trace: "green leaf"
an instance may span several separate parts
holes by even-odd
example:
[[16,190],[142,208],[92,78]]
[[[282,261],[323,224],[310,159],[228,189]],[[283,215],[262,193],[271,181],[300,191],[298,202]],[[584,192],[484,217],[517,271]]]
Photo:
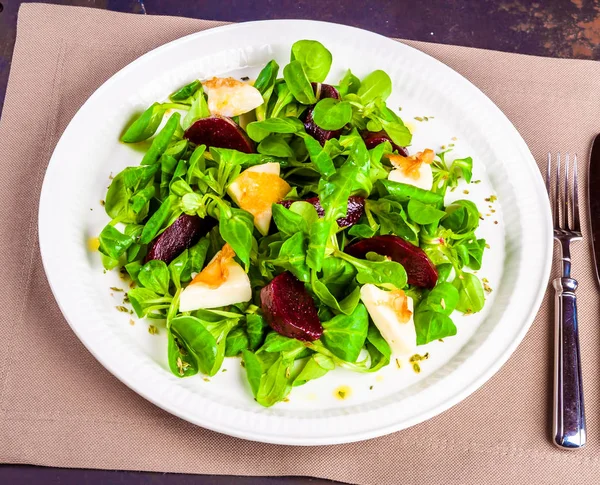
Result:
[[288,143],[281,135],[271,134],[261,141],[256,150],[261,154],[284,158],[294,157],[294,152]]
[[349,235],[365,239],[373,237],[377,233],[377,229],[373,229],[372,227],[367,224],[356,224],[351,227],[348,232]]
[[315,123],[321,128],[325,130],[339,130],[352,120],[352,107],[350,103],[346,101],[339,102],[338,100],[331,98],[323,98],[315,106],[313,110],[313,118]]
[[266,352],[284,352],[290,354],[297,354],[305,348],[303,342],[292,338],[286,337],[276,332],[272,331],[267,336],[263,345],[260,350]]
[[198,210],[203,208],[203,197],[194,192],[182,194],[181,203],[181,207],[183,211],[187,214],[192,215],[197,214]]
[[172,281],[177,289],[181,288],[181,283],[187,281],[190,276],[189,267],[189,250],[185,249],[184,251],[169,263],[168,268],[170,275]]
[[418,306],[415,312],[414,317],[415,326],[417,337],[417,345],[423,345],[433,341],[455,335],[457,331],[456,327],[449,316],[455,309],[459,301],[459,294],[455,287],[449,283],[439,283],[434,289],[427,293]]
[[338,91],[343,99],[347,94],[353,94],[357,92],[359,88],[361,83],[359,78],[358,78],[348,69],[346,73],[340,82],[338,87]]
[[254,85],[255,88],[259,90],[263,98],[263,104],[257,107],[255,111],[256,119],[260,121],[267,119],[267,110],[269,106],[269,102],[274,92],[275,92],[277,75],[278,75],[279,67],[275,60],[271,60],[261,71]]
[[410,145],[412,140],[412,134],[408,127],[401,123],[395,122],[389,122],[381,119],[381,122],[385,131],[396,145],[403,147]]
[[374,372],[388,365],[391,357],[391,349],[388,343],[381,335],[377,327],[373,324],[369,324],[367,339],[367,344],[366,346],[369,353],[370,363],[369,372]]
[[303,138],[311,161],[315,167],[323,177],[328,177],[335,173],[335,167],[329,154],[324,149],[319,142],[309,135],[305,135]]
[[149,186],[135,193],[130,199],[131,203],[131,208],[134,213],[140,215],[142,218],[146,216],[148,212],[150,202],[154,196],[156,191],[154,185],[149,185]]
[[457,331],[456,327],[450,317],[441,313],[429,310],[415,312],[414,319],[417,338],[417,345],[423,345],[432,341],[456,335]]
[[248,349],[249,345],[249,340],[245,330],[241,327],[237,327],[228,334],[226,339],[225,354],[226,357],[233,357],[239,355],[243,351]]
[[260,386],[261,378],[263,371],[262,364],[256,354],[245,349],[242,353],[242,357],[248,381],[253,394],[256,397]]
[[316,222],[320,219],[317,212],[315,208],[311,203],[303,201],[297,201],[292,203],[289,210],[301,216],[309,228]]
[[468,257],[468,261],[466,264],[468,267],[476,271],[481,269],[483,255],[486,245],[486,239],[476,239],[474,237],[467,240],[461,241],[461,244],[465,246],[467,251]]
[[168,361],[171,372],[178,377],[186,377],[194,375],[198,373],[198,369],[196,359],[191,357],[183,345],[179,343],[170,330],[167,331],[168,347],[167,345],[168,353]]
[[204,237],[199,240],[197,244],[188,249],[188,253],[189,269],[190,273],[198,273],[203,269],[204,265],[207,255],[210,242],[207,237]]
[[402,205],[398,202],[381,197],[378,201],[366,200],[366,209],[376,216],[379,223],[379,231],[381,235],[392,234],[399,236],[418,246],[419,242],[418,235],[419,229],[408,222],[406,214]]
[[300,386],[311,380],[314,380],[323,376],[329,371],[335,369],[335,363],[333,359],[322,354],[315,353],[308,359],[298,376],[294,379],[293,386],[295,387]]
[[375,70],[363,79],[359,88],[356,93],[365,105],[377,98],[381,98],[384,102],[389,97],[392,91],[392,83],[390,77],[383,70]]
[[147,249],[146,245],[135,243],[128,248],[127,253],[127,257],[126,259],[128,263],[138,260],[144,257],[147,253]]
[[293,362],[280,356],[268,369],[261,377],[259,387],[256,394],[256,399],[258,403],[266,407],[269,407],[282,400],[288,395],[291,390],[291,367]]
[[159,187],[159,200],[162,201],[169,195],[169,186],[178,162],[177,159],[172,156],[165,153],[161,156],[160,161],[161,171],[161,175]]
[[264,318],[258,314],[248,314],[246,317],[246,328],[248,336],[249,341],[249,345],[252,350],[256,349],[262,344],[268,325]]
[[296,60],[294,60],[284,67],[283,72],[285,81],[290,91],[299,103],[307,105],[315,104],[317,100],[310,81],[305,72],[301,63]]
[[452,163],[450,167],[450,172],[454,174],[456,177],[461,176],[464,178],[467,183],[470,183],[472,178],[472,166],[473,162],[471,157],[460,159],[455,159]]
[[436,312],[444,314],[448,316],[456,309],[459,301],[459,292],[451,283],[441,282],[436,285],[432,290],[428,292],[419,305],[418,310],[426,308]]
[[[216,344],[216,356],[211,368],[207,373],[209,376],[213,376],[218,372],[221,367],[225,357],[227,337],[232,329],[237,326],[241,315],[230,313],[232,312],[221,312],[217,310],[205,310],[203,311],[196,311],[196,315],[215,340]],[[210,317],[207,321],[204,316],[208,314]]]
[[178,198],[173,195],[169,195],[163,202],[155,213],[151,217],[145,225],[140,237],[140,243],[147,244],[152,241],[159,232],[166,227],[167,223],[172,219],[177,217],[181,212],[178,202]]
[[141,165],[152,165],[156,163],[169,145],[173,136],[178,128],[180,128],[180,115],[178,112],[174,112],[170,117],[167,122],[158,134],[153,140],[151,145],[145,154],[141,162]]
[[349,288],[351,288],[353,281],[356,275],[356,271],[350,263],[339,258],[331,257],[324,260],[322,270],[322,276],[319,278],[321,282],[325,284],[331,293],[337,298],[342,298],[342,296],[348,293]]
[[137,316],[142,317],[152,314],[162,316],[162,311],[168,309],[172,299],[169,297],[162,296],[149,289],[138,287],[128,291],[127,295]]
[[291,50],[291,61],[296,60],[301,64],[307,77],[310,82],[315,82],[319,83],[324,82],[331,67],[332,61],[332,54],[320,42],[312,40],[301,40],[294,43]]
[[387,260],[377,261],[372,261],[355,258],[338,250],[334,250],[334,255],[351,263],[357,271],[356,279],[361,284],[366,284],[370,283],[391,290],[404,288],[407,283],[407,277],[406,272],[403,266],[396,262]]
[[316,273],[312,271],[311,285],[314,292],[317,297],[322,302],[332,309],[342,313],[348,315],[355,311],[355,309],[360,299],[360,291],[359,287],[355,287],[340,303],[325,284],[317,278]]
[[438,285],[442,283],[448,282],[453,271],[453,265],[450,263],[443,263],[438,265],[437,264],[438,278]]
[[118,260],[134,242],[134,238],[131,236],[123,234],[109,223],[102,231],[99,236],[99,251],[113,259]]
[[179,161],[185,153],[189,144],[188,140],[184,139],[182,140],[174,141],[169,144],[163,155],[172,156],[175,160]]
[[[108,189],[105,200],[105,211],[113,219],[118,217],[121,218],[129,212],[130,198],[133,192],[125,183],[124,171],[118,174],[112,181]],[[127,220],[124,222],[137,222],[134,220],[131,221]]]
[[327,180],[321,179],[319,186],[319,199],[323,208],[325,220],[334,220],[347,215],[347,209],[348,199],[354,186],[358,173],[358,167],[349,159]]
[[211,147],[210,149],[210,153],[217,162],[233,166],[245,167],[244,168],[268,162],[274,160],[259,154],[251,154],[243,153],[237,150],[223,148]]
[[283,267],[294,274],[300,281],[308,282],[310,278],[310,270],[306,262],[307,250],[306,246],[305,233],[298,232],[283,243],[280,249],[277,259],[271,261],[272,264]]
[[367,336],[369,324],[369,319],[367,311],[363,304],[358,304],[354,310],[350,315],[338,315],[326,322],[323,322],[323,333],[322,340],[324,345],[340,359],[350,362],[355,362],[358,358]]
[[170,277],[168,268],[165,262],[158,260],[150,260],[143,266],[138,274],[138,280],[143,286],[161,295],[164,295],[168,294]]
[[177,289],[169,306],[166,313],[166,324],[168,329],[172,320],[172,319],[176,317],[179,312],[180,294],[181,296],[182,289]]
[[273,221],[281,233],[286,237],[290,237],[300,232],[301,233],[308,234],[309,231],[307,221],[299,214],[287,208],[280,204],[273,204],[272,211]]
[[383,125],[379,119],[370,119],[367,123],[366,127],[368,131],[374,132],[378,132],[382,130],[383,129]]
[[287,117],[289,118],[270,118],[263,121],[257,121],[249,123],[246,128],[246,131],[249,137],[256,142],[260,142],[266,138],[270,133],[288,134],[292,134],[304,131],[304,124],[297,118]]
[[187,184],[197,183],[201,191],[205,186],[201,181],[199,184],[198,174],[197,176],[196,171],[203,175],[205,168],[205,160],[204,156],[206,149],[206,145],[200,145],[195,148],[190,157],[188,165],[189,165],[186,177]]
[[465,235],[472,233],[479,225],[480,216],[478,208],[472,201],[466,200],[458,200],[453,202],[445,208],[446,215],[441,221],[441,225],[451,230],[456,234]]
[[412,140],[412,134],[408,127],[406,127],[403,121],[391,110],[383,103],[376,101],[376,105],[378,108],[379,113],[376,119],[378,120],[385,131],[394,143],[404,147],[410,145]]
[[258,76],[253,86],[260,91],[264,95],[266,90],[274,84],[277,78],[279,66],[275,60],[270,60],[261,71]]
[[370,161],[370,176],[374,183],[379,180],[387,179],[388,173],[383,166],[382,161],[384,153],[391,151],[391,146],[389,142],[385,141],[385,142],[379,144],[372,149],[368,150]]
[[485,303],[485,299],[483,287],[481,282],[477,276],[471,273],[461,272],[458,277],[453,282],[459,292],[459,301],[456,309],[464,313],[475,313],[481,311]]
[[422,203],[437,206],[443,205],[443,196],[439,194],[410,185],[388,180],[378,180],[378,189],[381,197],[385,196],[399,202],[404,202],[415,199]]
[[112,218],[125,223],[141,223],[147,214],[143,207],[137,212],[133,210],[138,208],[141,203],[139,200],[147,195],[146,189],[153,186],[151,183],[158,168],[158,165],[150,166],[128,167],[118,174],[112,181],[107,193],[105,201],[105,211]]
[[202,85],[199,80],[195,80],[190,83],[186,85],[169,95],[169,99],[174,102],[181,101],[185,101],[196,93],[196,92]]
[[121,141],[128,143],[140,142],[149,138],[156,132],[163,118],[166,109],[158,103],[154,103],[135,120],[128,128],[121,138]]
[[[270,118],[275,118],[279,117],[284,109],[294,101],[294,97],[288,87],[286,83],[280,83],[275,86],[276,96],[277,94],[276,101],[270,114]],[[297,113],[292,115],[293,116],[297,116]],[[280,116],[284,119],[285,119],[285,116]]]
[[209,374],[213,368],[217,357],[217,342],[211,333],[205,328],[200,319],[192,316],[180,316],[175,318],[171,321],[170,330],[183,347],[196,361],[197,366],[200,371],[205,374]]
[[406,273],[402,265],[393,261],[379,261],[377,262],[369,261],[360,265],[354,265],[358,271],[357,280],[360,284],[366,284],[371,283],[386,288],[391,289],[402,288],[406,286]]
[[[189,184],[182,179],[179,179],[172,182],[170,186],[171,193],[177,196],[182,198],[187,195],[197,195],[193,191]],[[185,207],[182,203],[182,208]],[[188,201],[189,203],[189,198]]]
[[139,283],[137,276],[138,275],[140,270],[141,270],[142,264],[138,261],[133,261],[125,265],[125,269],[131,278],[134,282]]
[[210,113],[204,93],[201,84],[194,95],[192,103],[189,110],[185,116],[182,122],[182,129],[187,130],[196,120],[209,117]]
[[246,266],[250,264],[250,254],[254,240],[253,236],[254,222],[251,214],[241,209],[234,208],[230,208],[230,215],[221,214],[219,218],[219,231],[222,237],[232,248],[236,254]]
[[322,267],[325,256],[325,250],[328,238],[333,228],[333,222],[325,219],[319,219],[309,227],[309,239],[306,262],[308,266],[316,271],[320,271]]
[[421,202],[415,199],[411,199],[409,202],[407,207],[408,215],[415,223],[424,225],[427,224],[438,223],[440,219],[447,214],[443,211],[439,210],[432,206]]

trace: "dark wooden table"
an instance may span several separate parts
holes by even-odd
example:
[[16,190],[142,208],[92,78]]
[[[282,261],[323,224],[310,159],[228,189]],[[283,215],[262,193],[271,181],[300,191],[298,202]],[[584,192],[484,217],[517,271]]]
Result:
[[[233,21],[286,18],[298,18],[330,21],[364,28],[384,35],[424,41],[468,46],[534,55],[600,60],[600,0],[541,0],[537,1],[517,0],[431,0],[416,2],[412,0],[372,0],[365,4],[335,0],[217,0],[187,0],[52,0],[47,3],[85,6],[141,14],[158,14]],[[334,483],[322,480],[296,477],[267,478],[202,476],[137,472],[56,469],[27,466],[0,465],[0,484],[41,484],[84,485],[89,484],[232,485],[319,484]],[[0,0],[0,113],[2,109],[16,32],[16,19],[20,1],[12,0]]]

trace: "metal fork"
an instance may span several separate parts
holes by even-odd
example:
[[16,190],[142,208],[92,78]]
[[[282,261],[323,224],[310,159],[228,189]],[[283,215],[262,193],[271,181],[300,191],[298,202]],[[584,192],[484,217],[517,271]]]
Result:
[[555,345],[553,425],[553,440],[558,447],[569,449],[578,449],[586,444],[586,430],[580,356],[576,295],[577,281],[571,277],[571,265],[570,242],[582,239],[579,214],[577,168],[577,156],[573,156],[572,180],[570,184],[569,175],[570,162],[569,153],[565,155],[563,189],[561,191],[561,159],[559,153],[556,158],[555,185],[551,185],[552,156],[549,152],[546,179],[546,185],[550,201],[553,206],[554,238],[560,243],[561,255],[562,277],[552,280],[555,291]]

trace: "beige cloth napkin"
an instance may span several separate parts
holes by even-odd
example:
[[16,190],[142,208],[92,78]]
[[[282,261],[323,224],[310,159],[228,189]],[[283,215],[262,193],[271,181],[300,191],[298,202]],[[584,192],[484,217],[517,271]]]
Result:
[[[94,90],[119,69],[147,51],[178,37],[219,25],[218,22],[168,17],[129,15],[82,8],[27,4],[20,9],[17,40],[6,101],[0,125],[0,302],[3,313],[0,324],[0,462],[27,463],[52,466],[249,475],[311,475],[360,484],[505,484],[512,483],[557,484],[576,479],[578,483],[597,483],[600,472],[600,331],[598,290],[593,275],[589,240],[575,245],[575,276],[579,281],[580,318],[589,440],[585,450],[567,453],[552,446],[549,436],[551,405],[552,320],[551,299],[547,297],[533,326],[509,362],[481,389],[452,409],[420,425],[382,438],[347,445],[297,448],[253,443],[204,430],[165,413],[122,385],[92,357],[67,326],[50,292],[41,263],[37,239],[37,206],[43,175],[54,146],[72,116]],[[548,150],[579,151],[582,170],[593,135],[598,131],[600,64],[589,61],[549,59],[442,45],[407,42],[456,69],[484,91],[511,118],[541,165]]]

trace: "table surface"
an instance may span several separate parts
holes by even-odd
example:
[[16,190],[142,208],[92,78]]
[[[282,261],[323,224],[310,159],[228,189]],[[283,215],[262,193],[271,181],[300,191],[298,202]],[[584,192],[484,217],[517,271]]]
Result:
[[[221,0],[217,1],[137,0],[46,0],[46,3],[86,6],[131,13],[170,15],[219,20],[234,21],[287,18],[298,18],[328,21],[355,26],[393,37],[545,56],[600,60],[600,0],[549,0],[534,2],[526,0],[430,0],[423,2],[400,0],[373,0],[360,9],[355,8],[356,3],[336,0],[280,0],[276,2],[269,0]],[[0,465],[0,483],[21,484],[48,484],[81,485],[110,483],[122,485],[145,484],[170,485],[266,485],[283,483],[287,485],[330,484],[335,482],[301,477],[235,477],[116,471],[59,469],[18,465]],[[0,114],[2,109],[9,73],[16,31],[16,22],[19,5],[24,2],[13,0],[0,0]]]

